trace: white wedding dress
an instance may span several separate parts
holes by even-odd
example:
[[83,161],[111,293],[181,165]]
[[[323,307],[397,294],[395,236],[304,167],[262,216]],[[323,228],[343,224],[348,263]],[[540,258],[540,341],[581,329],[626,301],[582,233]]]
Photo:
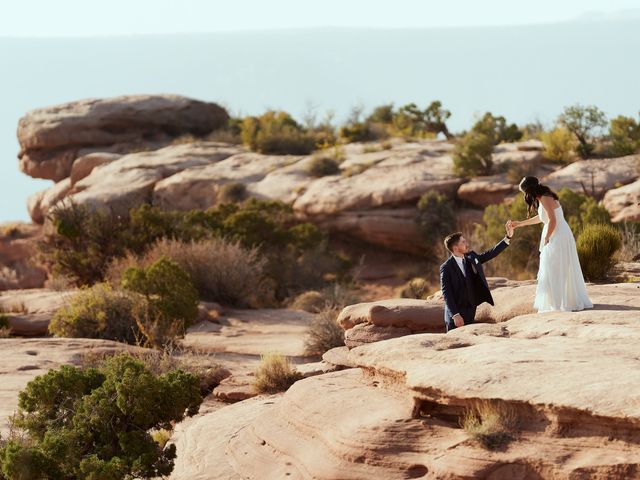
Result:
[[547,245],[544,245],[544,239],[548,230],[549,218],[544,207],[540,204],[538,208],[539,219],[544,223],[540,244],[540,263],[537,278],[537,286],[534,306],[539,312],[558,311],[575,311],[594,307],[588,296],[577,253],[576,244],[571,230],[565,219],[561,205],[555,209],[556,225]]

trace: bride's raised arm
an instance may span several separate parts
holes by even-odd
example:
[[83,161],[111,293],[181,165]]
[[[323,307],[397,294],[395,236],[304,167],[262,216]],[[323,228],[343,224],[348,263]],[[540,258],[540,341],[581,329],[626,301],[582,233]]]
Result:
[[541,223],[541,220],[538,215],[535,216],[525,220],[519,221],[511,221],[511,224],[513,228],[517,228],[536,224]]

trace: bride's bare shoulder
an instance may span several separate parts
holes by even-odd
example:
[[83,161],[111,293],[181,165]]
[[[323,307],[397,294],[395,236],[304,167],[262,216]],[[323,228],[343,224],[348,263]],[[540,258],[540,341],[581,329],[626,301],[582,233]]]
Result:
[[539,200],[542,205],[548,210],[557,208],[559,206],[559,202],[554,198],[552,196],[546,195],[542,195]]

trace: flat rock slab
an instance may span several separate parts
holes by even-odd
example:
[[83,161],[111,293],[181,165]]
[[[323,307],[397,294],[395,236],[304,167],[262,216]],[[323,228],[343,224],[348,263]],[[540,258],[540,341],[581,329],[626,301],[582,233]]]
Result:
[[75,292],[74,290],[60,291],[45,289],[29,289],[25,290],[10,290],[0,293],[0,309],[7,312],[12,334],[23,336],[34,336],[46,334],[50,320],[58,309],[65,305]]
[[450,402],[459,401],[463,403],[472,398],[499,398],[515,402],[523,402],[542,408],[546,406],[610,418],[626,419],[640,428],[640,398],[629,395],[640,386],[640,359],[637,354],[640,337],[640,286],[635,284],[598,285],[599,297],[593,294],[595,309],[578,312],[554,312],[521,316],[504,323],[494,325],[478,324],[457,329],[446,335],[413,335],[358,347],[348,353],[351,364],[378,370],[392,371],[404,377],[407,386],[426,398],[438,401],[445,391]]
[[246,374],[244,375],[233,375],[222,380],[219,385],[214,388],[213,395],[220,401],[228,403],[233,403],[251,398],[256,396],[260,393],[254,388],[253,383],[255,379],[255,376]]
[[187,334],[183,342],[185,346],[202,349],[211,352],[257,355],[270,352],[277,352],[288,357],[304,357],[304,337],[314,315],[307,312],[282,309],[257,309],[255,310],[227,310],[219,320],[221,327],[219,331],[201,332],[193,331]]
[[173,480],[240,480],[245,478],[236,473],[229,463],[226,454],[226,450],[229,440],[235,437],[241,429],[252,422],[259,414],[269,412],[273,407],[278,397],[274,396],[260,396],[210,412],[204,412],[193,417],[185,420],[177,425],[170,440],[176,446],[177,452],[174,469],[169,478]]

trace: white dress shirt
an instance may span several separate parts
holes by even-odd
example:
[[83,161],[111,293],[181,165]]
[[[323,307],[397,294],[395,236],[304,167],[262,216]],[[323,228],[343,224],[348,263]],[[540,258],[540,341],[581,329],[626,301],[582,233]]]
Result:
[[463,263],[463,257],[459,257],[454,255],[454,258],[460,269],[464,277],[465,276],[466,278],[466,274]]

